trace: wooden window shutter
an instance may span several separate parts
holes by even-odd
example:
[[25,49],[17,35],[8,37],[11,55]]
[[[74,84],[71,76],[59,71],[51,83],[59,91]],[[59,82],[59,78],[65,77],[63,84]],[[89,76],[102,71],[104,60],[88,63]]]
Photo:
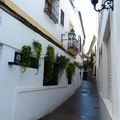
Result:
[[53,0],[49,0],[47,1],[48,5],[48,13],[51,14],[52,12],[52,4]]

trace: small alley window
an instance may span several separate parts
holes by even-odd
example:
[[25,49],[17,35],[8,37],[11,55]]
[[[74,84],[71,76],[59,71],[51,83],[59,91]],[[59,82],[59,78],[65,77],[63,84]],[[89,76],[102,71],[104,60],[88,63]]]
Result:
[[60,22],[63,27],[64,25],[64,13],[62,9],[61,10],[61,21]]

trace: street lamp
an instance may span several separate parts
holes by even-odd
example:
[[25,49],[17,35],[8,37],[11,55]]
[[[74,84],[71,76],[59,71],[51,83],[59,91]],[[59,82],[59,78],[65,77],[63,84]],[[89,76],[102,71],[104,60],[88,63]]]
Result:
[[96,9],[96,5],[98,2],[98,0],[91,0],[92,5],[93,4],[95,11],[100,12],[104,9],[108,9],[106,10],[111,9],[113,10],[113,0],[106,0],[102,3],[104,4],[101,4],[101,9]]
[[71,29],[69,33],[68,31],[68,35],[67,38],[64,39],[63,36],[65,36],[67,32],[65,34],[61,34],[61,42],[63,42],[65,40],[71,40],[72,38],[72,40],[76,39],[76,35],[74,29]]
[[76,35],[74,29],[73,30],[72,28],[68,34],[68,39],[75,39],[76,37]]

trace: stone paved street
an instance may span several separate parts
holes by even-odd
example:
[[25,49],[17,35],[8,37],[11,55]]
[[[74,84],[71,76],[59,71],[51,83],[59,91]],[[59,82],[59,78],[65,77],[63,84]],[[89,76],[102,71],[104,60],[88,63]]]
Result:
[[51,113],[40,119],[38,120],[100,120],[100,116],[99,103],[98,97],[97,90],[95,82],[85,81],[83,81],[81,88],[70,98],[60,106],[57,109]]

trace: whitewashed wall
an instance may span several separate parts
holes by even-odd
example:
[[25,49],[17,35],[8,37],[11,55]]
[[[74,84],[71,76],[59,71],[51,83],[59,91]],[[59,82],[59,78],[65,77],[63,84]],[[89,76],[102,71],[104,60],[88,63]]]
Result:
[[[71,85],[68,85],[67,82],[66,74],[64,73],[59,81],[59,85],[57,86],[46,86],[48,87],[43,86],[43,74],[44,64],[43,66],[44,61],[42,59],[42,65],[41,63],[40,69],[37,75],[34,73],[36,73],[36,69],[28,68],[27,69],[23,74],[21,71],[21,67],[14,65],[11,66],[7,64],[10,61],[14,61],[14,52],[17,51],[21,50],[22,46],[25,45],[30,45],[32,46],[33,39],[38,40],[42,45],[43,50],[42,51],[42,55],[44,58],[48,44],[52,45],[51,43],[46,40],[41,36],[34,32],[30,29],[14,18],[1,10],[0,11],[1,22],[0,25],[0,41],[3,45],[1,50],[0,59],[0,119],[3,120],[35,120],[41,117],[50,112],[58,106],[73,94],[80,85],[81,81],[79,77],[79,70],[76,69],[76,72],[74,76],[74,80],[73,80]],[[65,55],[71,59],[71,61],[75,59],[71,57],[60,49],[53,45],[55,49],[55,54],[59,53]],[[19,4],[26,3],[23,1],[21,2],[17,1]],[[49,24],[49,29],[51,32],[50,28],[54,28],[50,25]],[[53,31],[54,35],[58,32]],[[32,10],[36,9],[37,8],[33,8]],[[41,18],[38,20],[42,20]],[[41,2],[40,0],[38,1]]]
[[102,20],[99,24],[99,30],[98,41],[99,39],[98,44],[98,57],[97,55],[98,60],[97,65],[97,69],[99,72],[97,75],[99,90],[100,98],[100,102],[101,116],[102,120],[107,120],[112,119],[112,101],[109,99],[108,94],[109,91],[107,90],[109,89],[108,86],[109,82],[108,84],[108,78],[111,76],[108,76],[108,61],[107,57],[108,53],[106,52],[108,52],[108,48],[107,44],[108,38],[110,31],[110,19],[109,14],[110,16],[110,10],[109,12],[105,10],[101,14]]
[[[59,9],[59,19],[58,24],[55,24],[48,15],[44,12],[45,4],[45,0],[36,0],[35,2],[28,0],[11,0],[25,12],[29,15],[35,20],[39,23],[57,38],[60,40],[61,40],[61,34],[65,34],[63,33],[71,31],[70,30],[70,22],[72,23],[75,31],[77,35],[80,35],[83,40],[84,37],[83,32],[80,21],[78,14],[75,8],[74,10],[69,0],[60,0]],[[60,23],[60,22],[61,8],[64,12],[64,28]],[[64,41],[64,44],[68,42]]]
[[[100,29],[98,39],[99,37],[98,46],[98,50],[102,45],[103,49],[103,56],[105,53],[105,45],[103,41],[107,33],[106,32],[110,30],[111,34],[111,64],[112,86],[111,84],[112,90],[112,97],[111,101],[106,97],[108,97],[107,94],[108,81],[105,80],[105,76],[107,75],[104,71],[104,68],[102,68],[103,64],[105,64],[105,60],[103,61],[102,62],[100,67],[99,64],[99,60],[97,60],[97,72],[99,91],[101,97],[100,101],[101,105],[102,120],[119,120],[120,118],[120,92],[119,94],[120,88],[120,76],[119,78],[120,70],[119,54],[120,48],[119,44],[120,42],[119,40],[120,36],[120,16],[118,15],[120,12],[120,1],[118,0],[114,0],[114,10],[112,11],[107,12],[106,9],[102,14],[102,18],[100,24]],[[110,16],[110,28],[106,31],[105,32],[106,25],[108,28],[107,24],[107,21],[109,14]],[[104,55],[103,57],[105,57]],[[104,72],[104,74],[102,73]],[[108,77],[110,77],[109,75]]]

